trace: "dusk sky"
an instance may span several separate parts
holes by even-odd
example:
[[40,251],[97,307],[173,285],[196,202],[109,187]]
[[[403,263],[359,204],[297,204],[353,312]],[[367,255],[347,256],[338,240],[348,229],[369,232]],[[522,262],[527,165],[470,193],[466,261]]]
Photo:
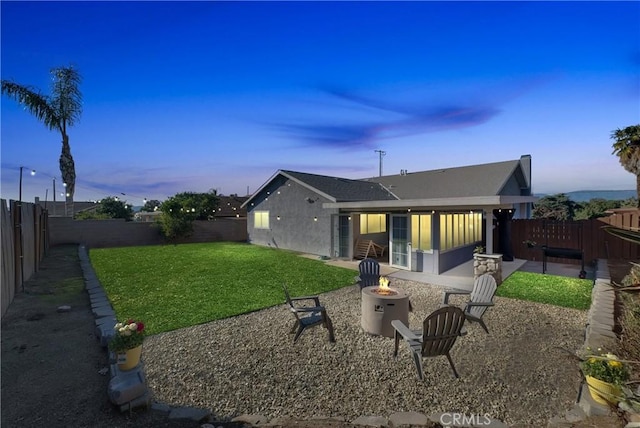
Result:
[[[636,177],[623,169],[612,152],[611,131],[640,123],[640,2],[210,2],[1,2],[1,77],[50,93],[50,68],[72,65],[82,74],[83,112],[80,122],[68,131],[77,174],[75,201],[86,201],[116,195],[137,206],[144,198],[161,200],[184,191],[247,195],[260,188],[279,168],[355,179],[379,175],[379,150],[384,150],[383,175],[518,159],[530,153],[534,193],[635,189]],[[49,130],[12,99],[1,96],[1,197],[18,200],[20,166],[24,166],[22,198],[26,201],[53,199],[53,177],[58,201],[62,190],[58,161],[61,147],[60,134]]]

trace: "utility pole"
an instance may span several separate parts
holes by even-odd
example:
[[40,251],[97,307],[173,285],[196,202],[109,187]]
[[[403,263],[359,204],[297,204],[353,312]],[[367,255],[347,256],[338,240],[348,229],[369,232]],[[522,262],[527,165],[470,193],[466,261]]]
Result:
[[53,216],[56,216],[56,185],[55,187],[56,180],[57,179],[53,178]]
[[379,153],[379,176],[382,176],[383,172],[383,162],[382,158],[386,155],[386,152],[382,150],[375,150],[375,152]]

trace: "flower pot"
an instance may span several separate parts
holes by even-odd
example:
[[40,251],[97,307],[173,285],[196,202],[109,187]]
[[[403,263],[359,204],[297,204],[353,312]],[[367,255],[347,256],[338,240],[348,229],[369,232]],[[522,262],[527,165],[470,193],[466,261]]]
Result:
[[591,376],[586,376],[587,384],[591,395],[594,401],[601,404],[608,405],[610,404],[617,405],[622,395],[622,390],[618,385],[612,384],[598,379]]
[[139,363],[141,357],[142,345],[138,346],[138,347],[126,350],[124,353],[117,353],[117,362],[119,369],[123,371],[127,371],[132,369],[136,367]]

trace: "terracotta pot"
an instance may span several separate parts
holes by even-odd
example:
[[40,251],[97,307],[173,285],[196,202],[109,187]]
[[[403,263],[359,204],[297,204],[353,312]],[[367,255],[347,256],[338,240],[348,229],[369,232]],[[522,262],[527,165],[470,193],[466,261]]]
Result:
[[141,356],[142,345],[138,346],[138,347],[127,350],[123,353],[117,353],[117,363],[120,370],[126,371],[130,370],[134,368],[139,364]]
[[589,390],[593,400],[601,404],[608,405],[610,404],[617,405],[622,395],[622,390],[618,385],[612,384],[598,379],[591,376],[586,376],[586,379]]

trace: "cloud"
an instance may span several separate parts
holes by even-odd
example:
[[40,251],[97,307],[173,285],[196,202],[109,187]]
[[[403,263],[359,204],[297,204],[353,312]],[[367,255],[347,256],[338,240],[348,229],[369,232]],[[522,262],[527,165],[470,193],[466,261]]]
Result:
[[377,137],[377,129],[381,126],[374,124],[349,124],[337,125],[290,124],[286,125],[280,125],[279,128],[295,138],[303,140],[321,146],[339,148],[352,148],[363,149],[372,148]]
[[280,124],[277,127],[292,138],[322,147],[339,148],[350,150],[371,149],[377,147],[380,140],[411,135],[477,126],[487,122],[499,114],[501,110],[491,105],[455,103],[443,104],[424,102],[404,102],[366,97],[352,91],[328,87],[322,87],[321,91],[337,100],[346,101],[348,107],[358,107],[363,113],[376,118],[350,124],[343,120],[338,120],[333,124],[319,123]]

